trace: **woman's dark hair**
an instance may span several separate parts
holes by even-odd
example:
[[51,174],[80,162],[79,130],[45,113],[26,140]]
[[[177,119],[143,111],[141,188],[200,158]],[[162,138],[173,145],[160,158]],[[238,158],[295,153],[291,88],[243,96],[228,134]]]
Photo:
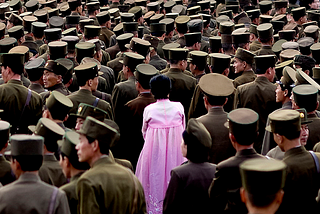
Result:
[[167,76],[163,75],[157,75],[150,80],[150,84],[151,92],[154,96],[155,99],[167,99],[167,97],[171,90],[171,81]]

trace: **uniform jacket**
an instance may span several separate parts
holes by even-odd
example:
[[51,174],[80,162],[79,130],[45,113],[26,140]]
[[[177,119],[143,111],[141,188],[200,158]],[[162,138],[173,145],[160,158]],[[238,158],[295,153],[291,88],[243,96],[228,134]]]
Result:
[[101,26],[101,31],[99,37],[99,39],[103,41],[105,44],[106,45],[105,48],[108,48],[110,44],[110,37],[115,34],[110,30],[107,27],[103,26],[102,28]]
[[164,59],[164,53],[162,47],[166,44],[163,40],[159,40],[159,42],[157,48],[157,53],[159,56],[160,57],[163,59]]
[[254,146],[257,151],[261,151],[261,148],[265,130],[267,119],[269,114],[275,110],[281,107],[281,103],[276,103],[275,93],[276,85],[272,84],[266,77],[262,76],[258,76],[255,81],[239,86],[236,91],[234,102],[234,108],[249,108],[255,111],[259,114],[258,128],[259,132],[259,136],[257,141]]
[[40,94],[40,95],[43,101],[44,104],[46,100],[49,97],[51,92],[53,91],[57,91],[61,93],[66,96],[70,94],[71,92],[67,89],[63,83],[59,83],[49,88],[46,89],[49,90],[41,93]]
[[111,59],[110,54],[104,50],[101,50],[102,54],[102,58],[100,63],[102,63],[100,64],[106,66],[107,64]]
[[151,57],[149,63],[149,64],[154,66],[156,69],[160,71],[161,70],[165,69],[167,65],[167,64],[166,60],[165,60],[158,55],[155,55]]
[[174,68],[170,68],[169,71],[164,74],[164,75],[168,76],[171,80],[172,85],[172,89],[169,95],[169,99],[172,101],[176,101],[181,103],[184,107],[185,115],[187,115],[189,110],[190,103],[196,86],[196,79],[186,74],[179,69]]
[[28,133],[28,125],[36,125],[38,121],[42,115],[42,101],[40,95],[33,91],[32,92],[31,99],[28,106],[26,107],[21,118],[22,110],[24,106],[27,99],[28,89],[24,86],[23,86],[21,81],[12,79],[7,82],[6,84],[0,85],[0,109],[3,109],[5,113],[3,114],[1,119],[7,121],[12,125],[11,134],[20,121],[20,133]]
[[121,127],[121,122],[126,118],[123,118],[124,113],[123,108],[124,110],[124,105],[129,101],[137,97],[138,93],[135,86],[135,77],[131,75],[128,80],[117,84],[115,86],[112,93],[112,105],[115,122]]
[[233,81],[234,87],[236,88],[240,85],[254,81],[256,77],[256,75],[253,70],[248,70],[250,71],[243,71],[243,73]]
[[181,49],[182,48],[186,46],[185,37],[183,36],[184,37],[179,37],[175,42],[180,44]]
[[[319,176],[317,172],[314,160],[310,153],[302,146],[300,147],[292,148],[285,152],[283,160],[287,165],[286,172],[286,180],[284,188],[284,195],[282,203],[278,209],[277,213],[319,213],[319,210],[316,210],[316,202],[315,198],[317,197],[319,188]],[[319,152],[317,154],[318,159],[319,161]]]
[[230,157],[235,155],[236,151],[233,147],[230,141],[229,136],[229,129],[224,126],[224,124],[227,120],[227,113],[224,111],[222,106],[220,107],[216,107],[209,109],[208,113],[196,119],[200,122],[203,123],[203,124],[209,132],[211,136],[212,140],[212,146],[211,148],[209,162],[216,164]]
[[120,49],[118,43],[106,49],[105,51],[109,53],[111,60],[115,59],[118,52],[120,52]]
[[39,94],[46,91],[43,86],[37,83],[31,83],[29,87],[28,88],[38,93]]
[[67,180],[63,173],[61,166],[59,165],[59,161],[56,159],[54,155],[44,155],[43,158],[43,163],[39,170],[39,176],[41,179],[44,182],[54,186],[59,187],[67,183]]
[[208,51],[209,46],[209,42],[205,41],[202,37],[201,42],[201,46],[200,51],[203,51],[208,53],[209,49]]
[[123,55],[121,52],[121,56],[114,59],[108,62],[107,64],[108,68],[109,66],[112,70],[113,68],[115,80],[117,80],[119,72],[122,70],[123,66],[123,64],[119,62],[119,60],[123,60]]
[[99,71],[104,73],[100,76],[103,77],[106,81],[106,90],[105,92],[109,94],[111,94],[114,86],[115,84],[115,80],[114,71],[110,68],[106,66],[104,66],[102,65],[100,69],[101,70]]
[[77,199],[76,189],[76,185],[79,178],[84,172],[81,172],[75,175],[76,176],[71,177],[70,182],[60,187],[60,189],[64,191],[67,197],[69,206],[70,208],[70,213],[73,214],[77,214],[78,198]]
[[163,208],[163,214],[173,214],[180,213],[189,214],[199,213],[203,214],[210,213],[214,213],[214,207],[210,205],[208,194],[208,189],[214,177],[216,166],[207,162],[203,163],[196,163],[188,162],[188,163],[177,167],[171,170],[171,177],[164,201]]
[[212,182],[209,189],[209,195],[211,203],[211,206],[215,208],[215,213],[224,213],[225,209],[227,211],[225,213],[234,213],[241,214],[248,213],[245,204],[241,201],[240,196],[240,187],[242,187],[240,172],[239,167],[242,162],[249,159],[258,158],[265,158],[260,155],[253,149],[246,149],[237,152],[235,156],[231,157],[228,159],[219,163],[216,170],[215,177]]
[[10,166],[10,162],[9,162],[2,156],[0,156],[0,182],[3,186],[8,184],[14,181],[15,181],[15,177],[12,171]]
[[94,96],[107,102],[111,105],[111,95],[103,92],[101,92],[97,90],[96,91],[92,91],[92,95],[94,95]]
[[[45,183],[40,180],[39,176],[26,172],[20,176],[18,180],[1,188],[0,189],[0,214],[14,213],[35,214],[41,214],[48,213],[50,203],[54,187]],[[54,214],[69,214],[70,212],[67,199],[65,193],[59,189],[58,191],[54,208]]]
[[249,51],[253,52],[256,51],[257,51],[262,48],[262,44],[258,41],[253,41],[249,46]]
[[262,55],[274,55],[276,54],[272,51],[272,47],[270,46],[266,46],[264,45],[261,47],[262,48],[253,53],[256,54],[257,56]]
[[308,150],[312,150],[315,144],[319,142],[320,142],[320,134],[319,130],[320,126],[320,118],[314,113],[312,114],[308,114],[308,119],[313,120],[311,121],[313,122],[308,124],[309,131],[309,135],[307,143],[305,146],[306,149]]
[[[118,164],[117,164],[108,157],[102,157],[93,164],[92,168],[83,174],[78,180],[76,190],[79,201],[79,207],[78,214],[93,214],[108,213],[113,214],[141,213],[146,213],[146,207],[143,189],[139,181],[130,170]],[[135,212],[132,211],[135,207]]]

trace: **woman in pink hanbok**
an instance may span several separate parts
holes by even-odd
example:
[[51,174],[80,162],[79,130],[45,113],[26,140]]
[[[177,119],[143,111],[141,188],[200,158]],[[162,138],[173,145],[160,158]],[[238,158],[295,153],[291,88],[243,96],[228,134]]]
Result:
[[184,108],[180,102],[172,102],[168,99],[168,95],[171,89],[171,81],[167,76],[159,75],[154,77],[150,81],[151,91],[157,101],[157,102],[149,105],[145,108],[143,116],[143,124],[142,131],[145,142],[138,161],[136,169],[136,175],[140,181],[144,189],[148,213],[151,214],[162,213],[162,208],[163,202],[170,178],[170,173],[173,168],[180,165],[186,160],[182,155],[180,145],[182,141],[182,134],[185,128],[185,121]]

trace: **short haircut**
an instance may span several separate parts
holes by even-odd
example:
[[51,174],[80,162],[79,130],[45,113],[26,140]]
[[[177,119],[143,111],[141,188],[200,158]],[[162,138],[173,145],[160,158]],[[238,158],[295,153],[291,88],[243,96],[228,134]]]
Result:
[[[102,154],[110,155],[109,154],[110,144],[108,142],[104,142],[100,141],[97,139],[99,146],[101,155]],[[89,140],[88,141],[90,144],[95,141],[95,139],[88,136],[85,137]]]
[[23,155],[19,156],[12,156],[12,159],[18,161],[21,167],[22,172],[23,171],[38,171],[42,165],[43,160],[43,156],[41,155]]
[[14,73],[20,75],[23,73],[24,69],[24,65],[23,64],[15,63],[17,64],[10,63],[10,65],[6,65],[5,62],[2,66],[6,67],[5,68],[9,67],[12,71]]
[[[188,135],[188,137],[184,138],[184,144],[187,145],[187,154],[186,156],[189,161],[196,163],[201,163],[206,162],[209,160],[209,156],[210,148],[205,147],[204,145],[198,142],[198,139],[191,135]],[[183,137],[185,134],[186,133],[183,133]]]
[[226,99],[226,97],[224,96],[213,96],[205,94],[205,96],[210,105],[215,106],[221,106],[225,103]]
[[160,37],[166,32],[151,32],[152,37],[153,36]]
[[254,207],[266,207],[270,205],[275,199],[276,198],[276,194],[268,195],[258,194],[254,194],[256,195],[247,192],[248,196],[248,198],[251,203]]
[[240,144],[241,145],[250,145],[254,143],[257,138],[257,131],[255,130],[249,130],[237,129],[233,129],[233,131],[230,131],[230,128],[229,130],[234,136],[236,140],[236,142]]
[[271,38],[266,38],[268,39],[264,38],[259,37],[259,38],[262,44],[263,43],[267,43],[271,41],[273,39]]
[[151,78],[150,83],[151,92],[154,96],[155,99],[167,99],[169,94],[171,90],[171,81],[168,76],[162,75],[158,75]]
[[200,71],[201,71],[205,70],[206,64],[205,63],[197,62],[199,63],[195,62],[192,62],[190,63],[196,65],[196,68]]
[[292,131],[285,133],[274,133],[277,134],[281,135],[285,137],[289,140],[293,140],[299,138],[300,136],[300,131],[294,131],[290,130]]
[[239,43],[237,44],[233,44],[234,47],[237,51],[238,48],[242,48],[245,49],[245,46],[249,43]]
[[172,64],[178,64],[180,60],[181,61],[182,60],[169,59],[169,63]]
[[[48,139],[45,138],[45,139],[44,143],[46,147],[49,152],[56,152],[58,149],[58,145],[56,140]],[[52,118],[55,119],[59,119],[57,118]]]
[[221,44],[223,51],[226,52],[233,50],[233,48],[232,44],[228,43],[225,43]]
[[67,157],[72,166],[76,169],[81,170],[86,170],[90,168],[90,167],[86,162],[82,162],[76,161],[72,158],[70,158],[62,152],[61,151],[61,155],[64,159],[64,157]]

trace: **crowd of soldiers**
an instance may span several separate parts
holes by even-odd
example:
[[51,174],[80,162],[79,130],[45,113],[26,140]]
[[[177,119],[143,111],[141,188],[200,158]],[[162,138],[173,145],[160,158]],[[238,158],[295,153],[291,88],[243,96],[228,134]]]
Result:
[[[54,213],[58,214],[133,213],[319,213],[320,161],[320,110],[318,93],[320,89],[320,46],[319,39],[320,7],[319,0],[278,0],[274,1],[240,0],[85,0],[14,0],[8,1],[0,0],[0,62],[1,68],[0,93],[0,213]],[[145,141],[142,131],[144,108],[157,101],[151,92],[150,80],[157,75],[164,75],[171,80],[171,89],[168,97],[170,101],[180,102],[184,109],[186,129],[181,135],[181,153],[189,160],[174,168],[165,170],[172,176],[170,182],[165,184],[165,195],[155,202],[150,195],[145,195],[143,183],[134,174]]]

